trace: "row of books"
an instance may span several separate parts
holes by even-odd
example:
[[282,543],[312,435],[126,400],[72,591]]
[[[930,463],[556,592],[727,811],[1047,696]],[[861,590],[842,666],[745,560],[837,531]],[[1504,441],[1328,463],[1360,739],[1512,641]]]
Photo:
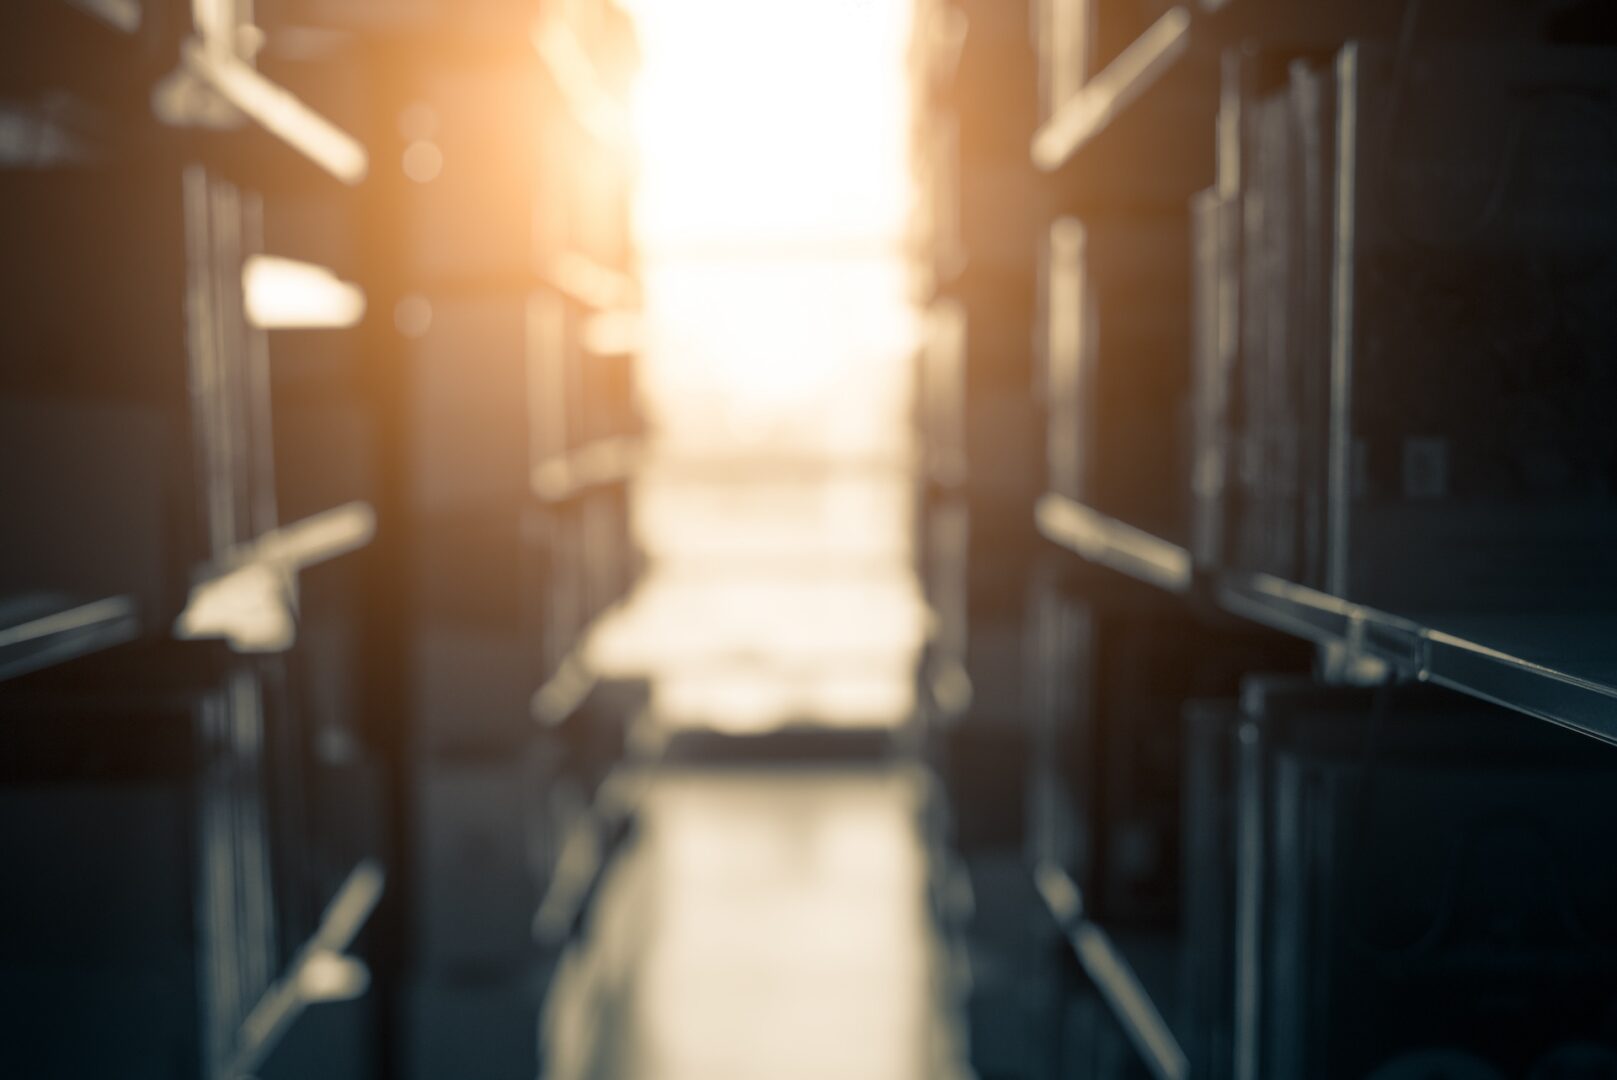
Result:
[[[555,63],[530,41],[545,14],[585,53],[586,83],[623,88],[628,22],[612,4],[481,4],[477,21],[461,5],[298,3],[213,4],[21,4],[5,51],[36,54],[4,75],[9,104],[0,132],[0,208],[11,239],[0,267],[13,346],[0,374],[0,476],[11,510],[0,544],[0,593],[131,600],[139,641],[7,682],[7,799],[29,831],[7,833],[18,882],[5,940],[8,1012],[40,1020],[8,1064],[49,1075],[364,1075],[380,1068],[376,998],[341,956],[376,902],[375,857],[418,872],[387,883],[405,910],[438,918],[408,926],[395,916],[362,953],[390,981],[414,952],[400,936],[417,932],[431,972],[475,970],[457,950],[478,927],[526,940],[569,835],[602,779],[602,749],[572,732],[542,732],[534,699],[569,663],[593,619],[628,592],[638,568],[628,489],[638,435],[634,336],[598,324],[631,322],[637,298],[627,229],[628,161],[564,105]],[[298,980],[309,957],[360,1002],[339,1029],[319,1027],[329,1052],[288,1064],[312,990]],[[379,541],[362,559],[299,572],[310,553],[277,526],[341,506],[364,527],[332,550]],[[488,1028],[449,1009],[433,1012],[432,1045],[463,1054]],[[450,885],[527,906],[518,918],[433,904]],[[636,708],[585,697],[577,713],[610,734]],[[500,1033],[536,1073],[536,1014]],[[509,62],[467,63],[474,21]],[[449,26],[431,43],[415,31]]]
[[[8,833],[6,976],[10,1066],[24,1073],[218,1076],[266,1063],[272,1028],[303,1010],[295,969],[349,876],[377,847],[374,775],[366,773],[342,687],[308,650],[343,628],[357,597],[305,589],[312,640],[298,642],[297,569],[364,540],[285,532],[282,498],[299,517],[331,510],[278,471],[275,354],[288,348],[283,327],[340,328],[321,304],[362,305],[358,290],[270,248],[270,224],[289,175],[317,190],[345,188],[293,133],[285,141],[252,111],[269,84],[233,38],[242,23],[229,4],[18,4],[7,48],[31,54],[7,76],[22,142],[0,170],[0,212],[7,224],[3,303],[11,342],[0,380],[8,525],[0,536],[0,592],[54,597],[59,606],[117,597],[133,614],[131,638],[103,652],[54,651],[0,688],[8,723],[4,797],[19,828]],[[294,126],[322,121],[289,98]],[[331,128],[338,159],[353,145]]]
[[1608,262],[1617,159],[1609,151],[1611,68],[1604,52],[1558,48],[1445,48],[1410,52],[1355,42],[1324,63],[1292,61],[1281,74],[1248,70],[1226,106],[1241,137],[1222,150],[1239,185],[1201,197],[1195,210],[1197,551],[1212,564],[1266,572],[1369,604],[1406,611],[1588,608],[1608,601],[1614,584],[1605,555],[1617,527],[1610,472],[1617,452],[1599,408],[1613,377],[1607,359],[1617,326],[1605,301],[1614,279]]
[[268,379],[265,331],[249,322],[244,306],[243,268],[258,251],[259,200],[204,162],[158,151],[151,161],[5,171],[0,182],[14,241],[5,264],[5,291],[14,348],[3,373],[6,488],[14,527],[0,540],[5,592],[42,591],[83,598],[120,595],[137,597],[151,625],[164,625],[180,612],[197,573],[228,564],[235,552],[277,524],[265,387]]
[[[1042,592],[1026,856],[1030,865],[1057,870],[1082,896],[1082,919],[1106,936],[1128,970],[1114,983],[1097,967],[1080,963],[1055,998],[1032,1002],[1019,1020],[1037,1048],[1024,1063],[1027,1076],[1093,1067],[1112,1044],[1116,1060],[1094,1075],[1133,1075],[1141,1056],[1129,1018],[1112,997],[1124,983],[1141,983],[1170,1035],[1173,1054],[1195,1075],[1356,1077],[1424,1068],[1446,1075],[1523,1076],[1560,1068],[1610,1069],[1617,1058],[1610,1008],[1617,992],[1617,959],[1600,912],[1617,881],[1592,849],[1615,765],[1570,733],[1446,692],[1418,686],[1365,689],[1327,686],[1308,674],[1305,648],[1252,633],[1244,641],[1184,614],[1107,608],[1055,584]],[[1040,1025],[1091,1024],[1076,1040]]]
[[1056,220],[1045,243],[1040,336],[1052,490],[1192,549],[1203,566],[1266,573],[1395,612],[1591,608],[1609,599],[1613,448],[1598,408],[1610,379],[1607,236],[1617,163],[1608,151],[1607,56],[1591,49],[1434,46],[1403,55],[1390,46],[1354,42],[1325,59],[1231,58],[1220,152],[1221,185],[1195,198],[1190,229],[1176,211],[1095,214]]
[[[997,215],[952,195],[971,219],[933,232],[956,240],[922,251],[935,295],[919,377],[923,458],[934,486],[1008,483],[1007,462],[1030,422],[1045,451],[1023,474],[1047,473],[1048,489],[1191,551],[1178,596],[1112,577],[1064,551],[1017,563],[983,536],[1009,527],[969,498],[926,502],[919,546],[938,623],[922,695],[930,718],[993,718],[938,735],[952,858],[966,867],[937,890],[967,932],[977,1066],[1005,1076],[1537,1076],[1612,1069],[1613,964],[1599,910],[1611,881],[1587,847],[1612,761],[1562,731],[1428,688],[1349,689],[1313,678],[1344,673],[1339,656],[1208,611],[1200,581],[1262,573],[1402,614],[1602,612],[1611,599],[1613,427],[1600,416],[1610,391],[1613,165],[1610,56],[1548,42],[1546,11],[1562,6],[1608,37],[1587,4],[1219,4],[1046,0],[1008,65],[1041,72],[1040,122],[1066,133],[1059,162],[1019,146],[1022,178],[1050,175],[1025,201],[1002,195]],[[1030,207],[1049,225],[1008,270],[991,244],[999,291],[959,273],[973,227],[1016,235]],[[960,170],[931,191],[1018,190],[1006,160],[955,156]],[[945,149],[971,119],[931,83],[917,146]],[[1029,339],[1037,343],[1031,388],[992,379]],[[959,43],[934,29],[958,92],[975,20]],[[1008,633],[1002,617],[1021,602],[1037,561],[1025,626]]]
[[399,118],[392,137],[402,168],[388,180],[403,227],[374,271],[397,302],[395,386],[405,418],[393,447],[406,464],[398,503],[408,554],[402,661],[409,671],[401,755],[409,778],[409,951],[402,984],[402,1074],[530,1077],[547,1071],[541,1023],[585,902],[613,845],[602,785],[627,758],[627,730],[644,708],[644,695],[618,694],[589,670],[585,647],[594,624],[632,590],[642,564],[632,518],[632,483],[642,431],[637,382],[639,283],[629,235],[632,166],[623,128],[632,39],[624,13],[608,2],[488,3],[471,12],[434,4],[423,40],[399,39],[370,61],[396,83],[381,112]]

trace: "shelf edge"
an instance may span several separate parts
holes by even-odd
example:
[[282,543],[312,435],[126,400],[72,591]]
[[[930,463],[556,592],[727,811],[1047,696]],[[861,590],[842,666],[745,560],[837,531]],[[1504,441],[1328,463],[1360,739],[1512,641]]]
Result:
[[1188,1058],[1162,1014],[1126,958],[1101,926],[1083,917],[1081,892],[1069,876],[1047,862],[1035,870],[1035,883],[1040,896],[1080,964],[1124,1030],[1142,1062],[1157,1080],[1188,1080],[1190,1073]]
[[[285,970],[253,1007],[241,1025],[236,1052],[217,1075],[222,1080],[235,1080],[251,1076],[270,1055],[293,1023],[309,1006],[354,997],[368,988],[369,972],[357,961],[340,956],[349,949],[380,901],[385,887],[385,874],[379,861],[366,857],[355,866],[326,907],[317,930],[292,958]],[[318,972],[335,961],[346,963],[354,981],[322,992]]]
[[273,82],[240,58],[225,54],[197,39],[185,44],[181,71],[192,75],[226,101],[243,116],[341,182],[350,186],[359,184],[368,174],[369,158],[362,143],[311,108],[290,91]]
[[1079,555],[1087,560],[1113,569],[1171,593],[1184,594],[1190,590],[1193,579],[1192,559],[1188,550],[1145,531],[1112,518],[1065,496],[1047,493],[1037,501],[1035,514],[1038,531],[1048,540]]
[[295,634],[294,603],[298,572],[364,548],[375,538],[376,513],[369,503],[355,500],[271,531],[231,553],[220,563],[206,569],[192,587],[186,606],[173,622],[173,633],[181,640],[225,638],[240,652],[277,652],[289,647]]
[[597,312],[611,312],[634,308],[638,299],[638,289],[632,276],[603,265],[588,256],[575,252],[566,252],[552,260],[547,271],[541,275],[543,281],[566,298]]
[[1097,136],[1177,63],[1190,47],[1193,17],[1189,8],[1182,5],[1168,10],[1071,98],[1061,104],[1034,134],[1029,153],[1035,166],[1042,172],[1055,172],[1068,163],[1085,144]]
[[[1229,613],[1286,634],[1320,643],[1346,646],[1353,654],[1366,657],[1407,678],[1429,682],[1617,745],[1617,687],[1591,680],[1410,619],[1266,574],[1225,571],[1211,578],[1212,600]],[[1195,577],[1191,558],[1186,550],[1061,495],[1045,494],[1036,505],[1036,522],[1042,536],[1081,558],[1176,595],[1189,594]]]
[[[56,611],[49,614],[0,628],[0,681],[51,666],[131,640],[139,634],[138,610],[134,598],[127,596],[113,596]],[[7,657],[7,653],[21,654]]]
[[598,68],[570,26],[554,16],[542,17],[533,24],[530,34],[532,45],[567,106],[567,111],[578,125],[606,146],[618,147],[628,143],[630,126],[627,108],[602,84]]
[[535,466],[530,477],[531,488],[540,502],[551,505],[567,502],[588,492],[632,479],[638,470],[642,459],[640,440],[633,436],[611,436],[591,442],[564,455],[558,455]]

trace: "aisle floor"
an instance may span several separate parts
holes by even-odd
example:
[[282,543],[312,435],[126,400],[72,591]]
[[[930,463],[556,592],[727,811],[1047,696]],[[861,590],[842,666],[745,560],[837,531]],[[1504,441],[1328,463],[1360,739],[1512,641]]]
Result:
[[662,775],[648,796],[637,838],[604,892],[594,925],[603,948],[627,953],[619,977],[598,1003],[598,1080],[751,1080],[757,1077],[856,1080],[930,1080],[952,1076],[952,1028],[937,989],[940,954],[926,913],[924,851],[917,830],[918,783],[910,769],[875,765],[837,768],[794,767],[687,770]]

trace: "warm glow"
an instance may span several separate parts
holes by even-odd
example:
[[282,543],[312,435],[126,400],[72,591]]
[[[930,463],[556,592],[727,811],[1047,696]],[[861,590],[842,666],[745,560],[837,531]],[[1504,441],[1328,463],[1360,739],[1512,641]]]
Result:
[[740,443],[775,452],[890,458],[900,452],[903,425],[893,421],[908,384],[901,364],[915,333],[901,256],[910,192],[904,57],[910,5],[904,0],[633,0],[646,62],[636,88],[633,120],[641,166],[636,223],[647,283],[649,363],[644,373],[663,434],[672,445],[700,454]]
[[907,101],[903,62],[910,4],[891,0],[635,0],[627,5],[634,13],[645,50],[645,65],[637,87],[633,122],[643,169],[639,208],[639,237],[652,260],[675,250],[741,248],[752,252],[793,245],[843,251],[897,252],[907,207]]
[[243,273],[246,315],[251,323],[264,329],[337,328],[353,326],[362,319],[366,308],[365,293],[356,285],[342,280],[327,268],[293,259],[269,256],[255,256],[247,259]]
[[748,733],[790,723],[861,726],[898,723],[913,710],[913,668],[926,614],[913,579],[907,530],[907,422],[916,319],[907,299],[904,242],[910,194],[905,56],[910,0],[631,0],[645,59],[634,97],[633,123],[640,164],[636,229],[644,283],[642,383],[656,443],[636,504],[637,528],[653,559],[637,600],[598,635],[593,658],[605,667],[657,671],[656,715],[668,727],[703,726]]

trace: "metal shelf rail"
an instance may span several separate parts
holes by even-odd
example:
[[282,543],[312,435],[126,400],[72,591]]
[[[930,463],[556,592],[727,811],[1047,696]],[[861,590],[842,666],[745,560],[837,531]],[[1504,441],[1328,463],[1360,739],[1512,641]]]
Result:
[[589,51],[566,22],[556,17],[540,17],[531,31],[532,44],[579,127],[608,147],[622,147],[630,138],[630,121],[626,109],[607,87]]
[[[1062,572],[1097,566],[1097,577],[1084,582],[1085,601],[1098,604],[1109,580],[1133,591],[1255,624],[1325,647],[1357,674],[1401,678],[1440,686],[1617,745],[1617,614],[1466,613],[1371,607],[1281,577],[1205,564],[1180,543],[1061,494],[1045,493],[1033,512],[1038,531],[1047,541],[1076,558]],[[1028,144],[1027,170],[1043,176],[1052,216],[1071,213],[1085,219],[1140,210],[1183,215],[1187,200],[1216,183],[1222,195],[1230,184],[1226,159],[1240,126],[1231,124],[1248,76],[1242,64],[1333,51],[1352,38],[1395,40],[1409,34],[1408,5],[1381,2],[1317,5],[1306,11],[1267,0],[1181,0],[1147,25],[1097,71],[1054,102]],[[1174,988],[1152,981],[1157,946],[1178,947],[1173,938],[1137,939],[1121,928],[1097,926],[1072,878],[1046,864],[1033,873],[1039,894],[1086,976],[1150,1075],[1167,1080],[1188,1075],[1191,1064],[1170,1026]],[[1467,25],[1455,37],[1468,40],[1478,29]]]
[[5,616],[0,616],[0,681],[81,657],[135,639],[141,628],[135,600],[126,596],[115,596],[78,604],[58,597],[34,596],[8,601]]
[[1264,574],[1221,572],[1198,582],[1187,550],[1059,495],[1046,494],[1036,510],[1039,531],[1053,543],[1089,561],[1171,593],[1187,596],[1198,590],[1224,611],[1288,634],[1344,647],[1349,654],[1379,660],[1401,676],[1438,685],[1546,720],[1617,745],[1617,662],[1603,651],[1617,620],[1587,617],[1401,615],[1378,610]]
[[1178,6],[1165,13],[1099,73],[1059,107],[1034,135],[1031,150],[1032,160],[1040,170],[1054,172],[1072,160],[1083,147],[1103,131],[1167,73],[1187,54],[1192,44],[1194,18],[1189,7]]
[[[195,39],[184,46],[182,68],[258,128],[346,185],[356,185],[365,178],[369,165],[367,152],[361,143],[309,107],[289,91],[271,81],[242,59]],[[172,119],[185,120],[182,113]]]
[[532,490],[541,503],[551,504],[566,502],[593,490],[625,482],[633,478],[640,464],[643,449],[638,438],[631,436],[620,436],[596,440],[565,455],[559,455],[536,466],[531,475]]
[[1155,1080],[1186,1080],[1190,1074],[1189,1059],[1154,1000],[1117,942],[1104,928],[1084,916],[1080,891],[1070,877],[1054,866],[1043,864],[1035,872],[1035,884],[1053,920],[1061,930],[1085,974],[1106,1003]]
[[365,992],[369,985],[369,972],[362,962],[346,955],[383,896],[385,874],[379,862],[367,858],[356,865],[328,905],[316,933],[297,951],[284,970],[246,1017],[242,1025],[235,1053],[223,1071],[220,1080],[251,1077],[264,1063],[301,1014],[310,1007],[327,1002],[347,1000]]
[[565,297],[594,312],[610,312],[637,306],[639,288],[633,277],[603,265],[583,254],[568,252],[557,257],[549,268],[544,281]]
[[225,564],[211,569],[193,588],[187,606],[175,622],[175,636],[182,640],[225,638],[238,652],[279,651],[291,645],[296,576],[300,571],[366,547],[375,536],[376,514],[368,503],[354,501],[267,533],[233,553]]

